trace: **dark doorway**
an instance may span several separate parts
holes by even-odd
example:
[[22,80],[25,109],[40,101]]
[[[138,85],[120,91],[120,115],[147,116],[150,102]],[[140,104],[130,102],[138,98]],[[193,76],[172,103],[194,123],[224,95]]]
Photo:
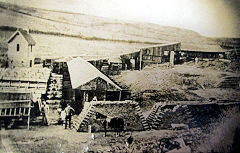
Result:
[[121,91],[107,91],[106,94],[106,100],[109,101],[118,101],[119,100],[120,92]]
[[109,126],[112,130],[118,132],[119,131],[123,131],[124,127],[124,120],[121,118],[112,118],[110,121]]

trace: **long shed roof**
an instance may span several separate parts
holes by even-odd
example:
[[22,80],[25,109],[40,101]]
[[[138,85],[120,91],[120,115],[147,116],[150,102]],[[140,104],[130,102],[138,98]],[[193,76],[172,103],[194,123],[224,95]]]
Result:
[[72,87],[74,89],[75,89],[91,81],[96,78],[101,78],[107,82],[108,83],[112,85],[119,90],[121,90],[121,88],[117,85],[105,75],[96,68],[91,64],[80,57],[76,58],[75,58],[68,62],[67,63],[70,76]]

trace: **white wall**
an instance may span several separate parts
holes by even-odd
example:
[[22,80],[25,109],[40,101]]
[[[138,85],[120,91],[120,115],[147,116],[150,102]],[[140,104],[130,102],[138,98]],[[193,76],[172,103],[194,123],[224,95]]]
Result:
[[[31,50],[31,46],[28,46],[28,42],[25,39],[21,34],[19,34],[11,41],[13,42],[8,43],[8,53],[7,51],[9,62],[9,66],[11,67],[15,66],[16,67],[20,67],[24,66],[25,67],[29,67],[30,65],[30,60],[32,60],[32,67],[34,64],[34,50],[33,52],[34,45],[32,48],[32,53]],[[21,50],[17,51],[17,44],[19,44]],[[12,61],[14,62],[11,62]]]

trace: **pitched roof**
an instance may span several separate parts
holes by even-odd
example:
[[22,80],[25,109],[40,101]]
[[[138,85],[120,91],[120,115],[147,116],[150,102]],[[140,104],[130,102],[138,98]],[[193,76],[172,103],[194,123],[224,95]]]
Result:
[[79,57],[77,58],[75,58],[68,62],[67,63],[70,76],[72,87],[74,89],[75,89],[91,81],[96,78],[101,78],[107,82],[108,83],[112,85],[119,90],[121,90],[121,88],[117,85],[105,75],[96,68],[91,64],[83,59]]
[[19,34],[21,34],[25,39],[28,43],[30,45],[35,45],[36,43],[31,36],[31,35],[22,29],[18,29],[8,40],[8,44],[9,43]]

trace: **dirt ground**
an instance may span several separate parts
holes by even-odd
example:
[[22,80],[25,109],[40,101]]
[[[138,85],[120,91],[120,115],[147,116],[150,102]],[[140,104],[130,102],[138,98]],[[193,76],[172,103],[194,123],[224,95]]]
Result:
[[91,135],[87,133],[80,133],[73,130],[68,129],[64,129],[64,127],[59,125],[42,126],[36,125],[38,126],[31,126],[31,130],[23,129],[13,129],[1,130],[2,150],[7,149],[5,150],[9,150],[14,153],[38,153],[63,152],[67,153],[67,152],[71,153],[72,152],[82,152],[84,147],[88,144],[89,140],[91,140]]
[[166,64],[162,64],[149,66],[145,67],[142,71],[124,71],[119,75],[113,77],[116,81],[124,87],[130,89],[133,93],[133,99],[140,102],[144,102],[146,104],[142,104],[142,107],[146,107],[147,111],[155,102],[168,101],[200,101],[223,100],[234,100],[236,101],[240,99],[240,93],[239,86],[235,88],[224,88],[220,87],[221,83],[224,82],[226,77],[240,78],[240,74],[239,71],[234,71],[230,63],[228,68],[225,63],[221,63],[220,61],[202,61],[197,64],[190,62],[179,65],[176,65],[172,68],[167,67]]
[[[27,153],[46,153],[53,152],[76,153],[83,152],[87,150],[90,152],[132,152],[136,153],[141,152],[159,152],[159,141],[163,138],[183,138],[192,149],[188,148],[182,152],[194,151],[194,147],[193,142],[197,142],[201,137],[202,132],[199,128],[184,130],[157,130],[145,131],[123,132],[117,137],[115,132],[108,132],[106,138],[103,133],[94,133],[94,139],[92,139],[92,134],[77,132],[70,129],[66,129],[61,125],[41,126],[40,121],[36,121],[32,120],[30,130],[20,126],[15,129],[11,129],[1,130],[0,152]],[[240,77],[239,72],[228,71],[224,71],[213,66],[206,67],[202,67],[203,63],[196,65],[193,62],[181,65],[177,65],[172,68],[167,68],[163,65],[146,67],[141,71],[124,71],[121,75],[113,77],[124,86],[127,86],[136,95],[140,93],[142,99],[140,100],[141,108],[148,108],[143,110],[145,115],[150,113],[151,106],[156,102],[163,101],[169,101],[194,100],[198,101],[221,100],[233,100],[238,101],[240,93],[239,88],[232,89],[230,88],[219,88],[219,84],[223,81],[225,76],[234,77]],[[133,138],[133,144],[128,147],[126,145],[126,139],[132,134]]]
[[[184,131],[162,130],[146,131],[122,132],[117,137],[115,132],[108,132],[106,138],[103,133],[94,133],[94,139],[92,139],[92,134],[86,133],[77,132],[73,130],[67,129],[60,125],[40,126],[36,126],[32,126],[30,130],[24,129],[15,129],[1,130],[1,141],[0,145],[1,147],[0,152],[25,153],[44,153],[61,152],[68,153],[81,153],[87,150],[90,152],[129,152],[155,152],[160,149],[158,143],[161,138],[165,137],[175,137]],[[126,140],[131,134],[133,138],[133,143],[128,148],[126,145]]]

